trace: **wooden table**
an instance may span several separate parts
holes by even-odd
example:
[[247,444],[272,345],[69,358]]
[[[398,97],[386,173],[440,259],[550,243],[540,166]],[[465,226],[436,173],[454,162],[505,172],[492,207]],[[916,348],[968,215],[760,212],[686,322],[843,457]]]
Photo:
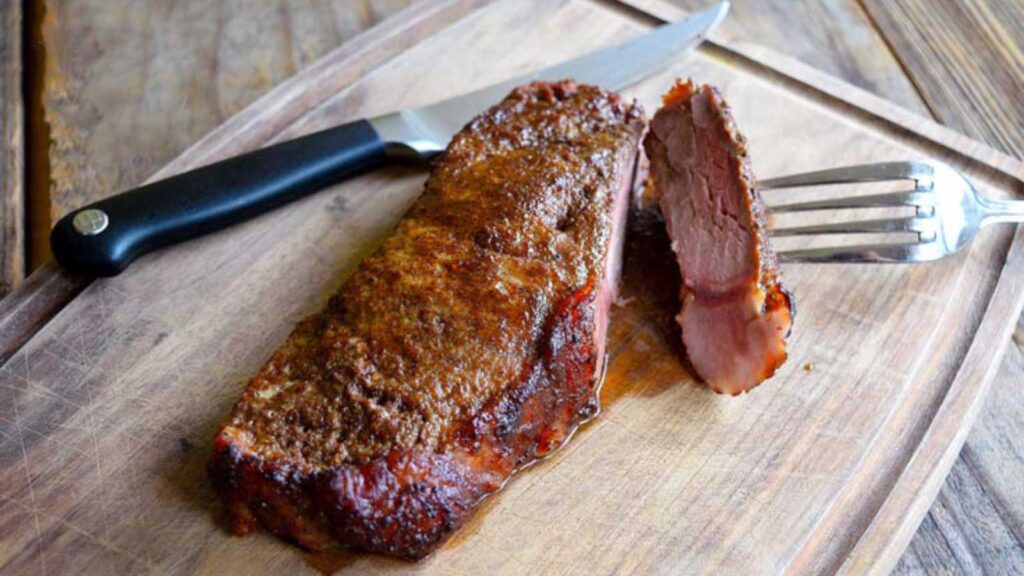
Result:
[[[340,0],[289,2],[284,0],[180,1],[173,3],[139,0],[30,0],[4,3],[0,10],[0,128],[4,136],[0,162],[0,295],[47,259],[46,238],[50,223],[71,209],[141,181],[196,140],[296,70],[409,4],[409,0]],[[782,0],[736,0],[722,33],[783,52],[1012,154],[1024,156],[1024,29],[1024,3],[1008,0],[979,2],[908,0],[816,0],[805,5]],[[1024,572],[1024,324],[1022,320],[985,410],[944,487],[896,571],[901,572]],[[708,5],[704,0],[673,0],[688,9]],[[23,47],[18,29],[24,17],[29,45]]]

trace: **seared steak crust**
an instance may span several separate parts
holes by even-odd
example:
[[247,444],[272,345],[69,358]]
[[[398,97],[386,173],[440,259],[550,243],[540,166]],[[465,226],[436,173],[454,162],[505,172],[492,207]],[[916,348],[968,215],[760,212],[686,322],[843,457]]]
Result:
[[792,322],[792,298],[781,285],[776,259],[766,236],[765,214],[749,163],[745,140],[738,131],[729,108],[718,90],[708,85],[697,87],[692,82],[678,83],[664,96],[664,105],[651,120],[651,128],[643,143],[652,168],[653,194],[665,219],[682,276],[680,323],[687,355],[696,373],[716,391],[734,395],[749,390],[771,376],[786,358],[786,341]]
[[434,166],[424,194],[381,247],[363,262],[323,311],[304,320],[248,386],[216,440],[210,471],[212,482],[227,505],[236,533],[245,533],[256,523],[315,551],[336,544],[415,559],[431,552],[464,521],[479,499],[497,490],[515,470],[549,453],[597,409],[596,381],[601,372],[607,315],[617,279],[622,230],[644,120],[640,108],[598,88],[563,82],[525,85],[463,128]]

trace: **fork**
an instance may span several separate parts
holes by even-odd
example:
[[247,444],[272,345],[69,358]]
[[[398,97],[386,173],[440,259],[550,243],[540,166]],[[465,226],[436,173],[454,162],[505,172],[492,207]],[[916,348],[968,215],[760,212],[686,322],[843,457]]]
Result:
[[849,166],[767,179],[758,184],[762,190],[824,185],[907,180],[915,182],[912,190],[794,202],[767,206],[770,214],[843,209],[912,207],[916,212],[911,216],[782,227],[769,227],[769,235],[773,237],[853,234],[908,233],[909,241],[808,248],[778,251],[780,260],[790,262],[864,262],[909,263],[933,261],[954,254],[968,244],[984,226],[996,223],[1024,223],[1024,201],[1006,201],[987,198],[979,194],[973,184],[955,169],[938,162],[906,161]]

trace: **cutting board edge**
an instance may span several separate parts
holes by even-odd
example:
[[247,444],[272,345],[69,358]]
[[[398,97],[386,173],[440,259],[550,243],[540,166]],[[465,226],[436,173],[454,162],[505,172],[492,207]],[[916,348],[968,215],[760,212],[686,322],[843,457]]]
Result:
[[[438,33],[448,25],[494,0],[423,0],[387,18],[321,57],[226,120],[145,180],[146,184],[229,156],[223,147],[230,142],[237,144],[238,133],[247,134],[246,149],[257,149],[263,144],[262,134],[276,134],[275,129],[298,120],[308,111],[356,83],[375,68],[402,54],[418,41]],[[64,272],[51,260],[32,273],[17,287],[0,300],[0,368],[69,303],[89,285],[90,280]],[[311,78],[327,78],[332,81],[319,83],[326,86],[314,94],[315,100],[303,89]]]
[[[868,91],[769,48],[734,40],[724,40],[713,32],[697,50],[714,52],[761,76],[770,76],[787,82],[806,95],[818,94],[819,99],[831,107],[839,105],[865,118],[881,122],[896,139],[915,141],[917,145],[928,144],[939,147],[944,155],[962,159],[996,172],[1004,177],[1024,184],[1024,161],[993,148],[988,145],[876,95]],[[685,16],[685,11],[666,0],[601,0],[612,3],[623,5],[635,13],[640,13],[660,22],[675,21]]]
[[[838,568],[844,574],[889,574],[896,565],[941,489],[983,404],[1007,347],[1012,330],[1024,307],[1024,288],[1012,278],[1024,272],[1024,230],[1018,228],[1007,254],[997,282],[964,360],[946,391],[941,404],[880,507]],[[913,141],[916,147],[933,147],[944,159],[959,160],[982,172],[995,170],[997,180],[1024,183],[1024,162],[794,59],[760,46],[720,40],[712,36],[701,49],[710,50],[764,76],[769,75],[797,85],[798,90],[834,108],[837,104],[882,124],[884,130],[904,141]],[[620,3],[662,21],[676,20],[684,15],[681,9],[663,0],[615,0]],[[997,347],[986,347],[979,335],[996,333]]]
[[[310,78],[334,71],[361,68],[355,64],[366,55],[389,45],[391,51],[376,65],[383,64],[408,49],[409,45],[389,42],[412,30],[430,37],[439,32],[448,24],[495,0],[423,0],[362,33],[343,46],[327,54],[276,87],[214,129],[146,180],[150,182],[222,158],[221,147],[243,128],[266,119],[265,109],[275,109],[275,116],[290,106],[308,107],[313,101],[298,102],[295,90]],[[803,87],[883,122],[892,129],[906,132],[910,138],[942,147],[945,154],[965,159],[1024,185],[1024,163],[973,139],[787,56],[762,47],[719,40],[713,36],[705,41],[710,46],[753,63],[775,75],[798,83]],[[32,273],[0,302],[0,367],[20,349],[88,284],[89,280],[64,273],[51,261]],[[656,19],[665,20],[679,17],[684,11],[662,0],[605,0]],[[367,72],[342,84],[338,90],[351,86]],[[404,20],[412,20],[417,26],[401,25]],[[420,38],[411,34],[406,40]],[[251,145],[255,149],[260,144],[254,141]]]
[[[1024,251],[1024,228],[1017,227],[996,287],[969,348],[939,408],[892,489],[842,566],[840,572],[844,574],[889,574],[896,566],[945,482],[982,408],[1009,344],[1016,321],[1024,310]],[[986,342],[995,342],[996,346],[986,346]]]
[[[1005,337],[997,350],[982,356],[983,364],[967,371],[962,364],[927,432],[877,514],[856,545],[844,568],[848,571],[885,572],[895,564],[943,482],[980,407],[1005,347]],[[323,76],[339,70],[357,70],[338,91],[355,83],[367,73],[407,50],[411,30],[427,38],[491,0],[429,0],[406,10],[360,36],[357,40],[331,53],[276,88],[214,130],[154,175],[153,179],[218,159],[222,144],[234,138],[240,128],[260,122],[269,109],[280,115],[281,107],[289,107],[300,119],[303,107],[315,106],[318,102],[301,98],[298,89],[312,77]],[[800,90],[840,104],[881,123],[900,139],[913,141],[920,147],[940,147],[943,155],[991,170],[1017,182],[1024,181],[1024,163],[794,60],[762,48],[723,42],[713,38],[702,50],[717,51],[799,86]],[[0,341],[0,363],[5,362],[82,290],[87,281],[65,275],[51,264],[34,273],[21,287],[0,303],[0,327],[5,329]],[[993,294],[977,331],[1002,335],[1010,329],[1024,302],[1024,287],[1008,278],[1008,272],[1024,267],[1024,234],[1016,234]],[[658,0],[612,0],[638,9],[659,19],[679,9]],[[949,421],[958,421],[953,437],[932,433],[949,429]],[[885,531],[887,519],[899,518],[895,534]],[[972,343],[967,358],[981,354],[977,337]],[[322,90],[322,101],[338,90]],[[971,380],[979,371],[984,378]],[[404,43],[389,42],[404,37]]]

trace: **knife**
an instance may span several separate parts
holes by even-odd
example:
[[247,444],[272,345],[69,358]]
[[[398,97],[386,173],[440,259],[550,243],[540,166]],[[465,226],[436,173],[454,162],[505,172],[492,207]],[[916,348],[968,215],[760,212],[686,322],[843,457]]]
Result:
[[671,62],[672,55],[697,45],[723,18],[730,4],[727,0],[712,8],[674,23],[665,24],[622,45],[598,50],[568,61],[435,104],[344,124],[228,159],[130,190],[78,209],[58,221],[50,235],[51,250],[59,264],[73,273],[90,276],[115,276],[138,257],[153,250],[216,231],[279,206],[344,179],[394,161],[431,158],[443,150],[451,138],[476,114],[499,101],[515,87],[533,81],[553,81],[567,78],[617,91],[653,74]]

